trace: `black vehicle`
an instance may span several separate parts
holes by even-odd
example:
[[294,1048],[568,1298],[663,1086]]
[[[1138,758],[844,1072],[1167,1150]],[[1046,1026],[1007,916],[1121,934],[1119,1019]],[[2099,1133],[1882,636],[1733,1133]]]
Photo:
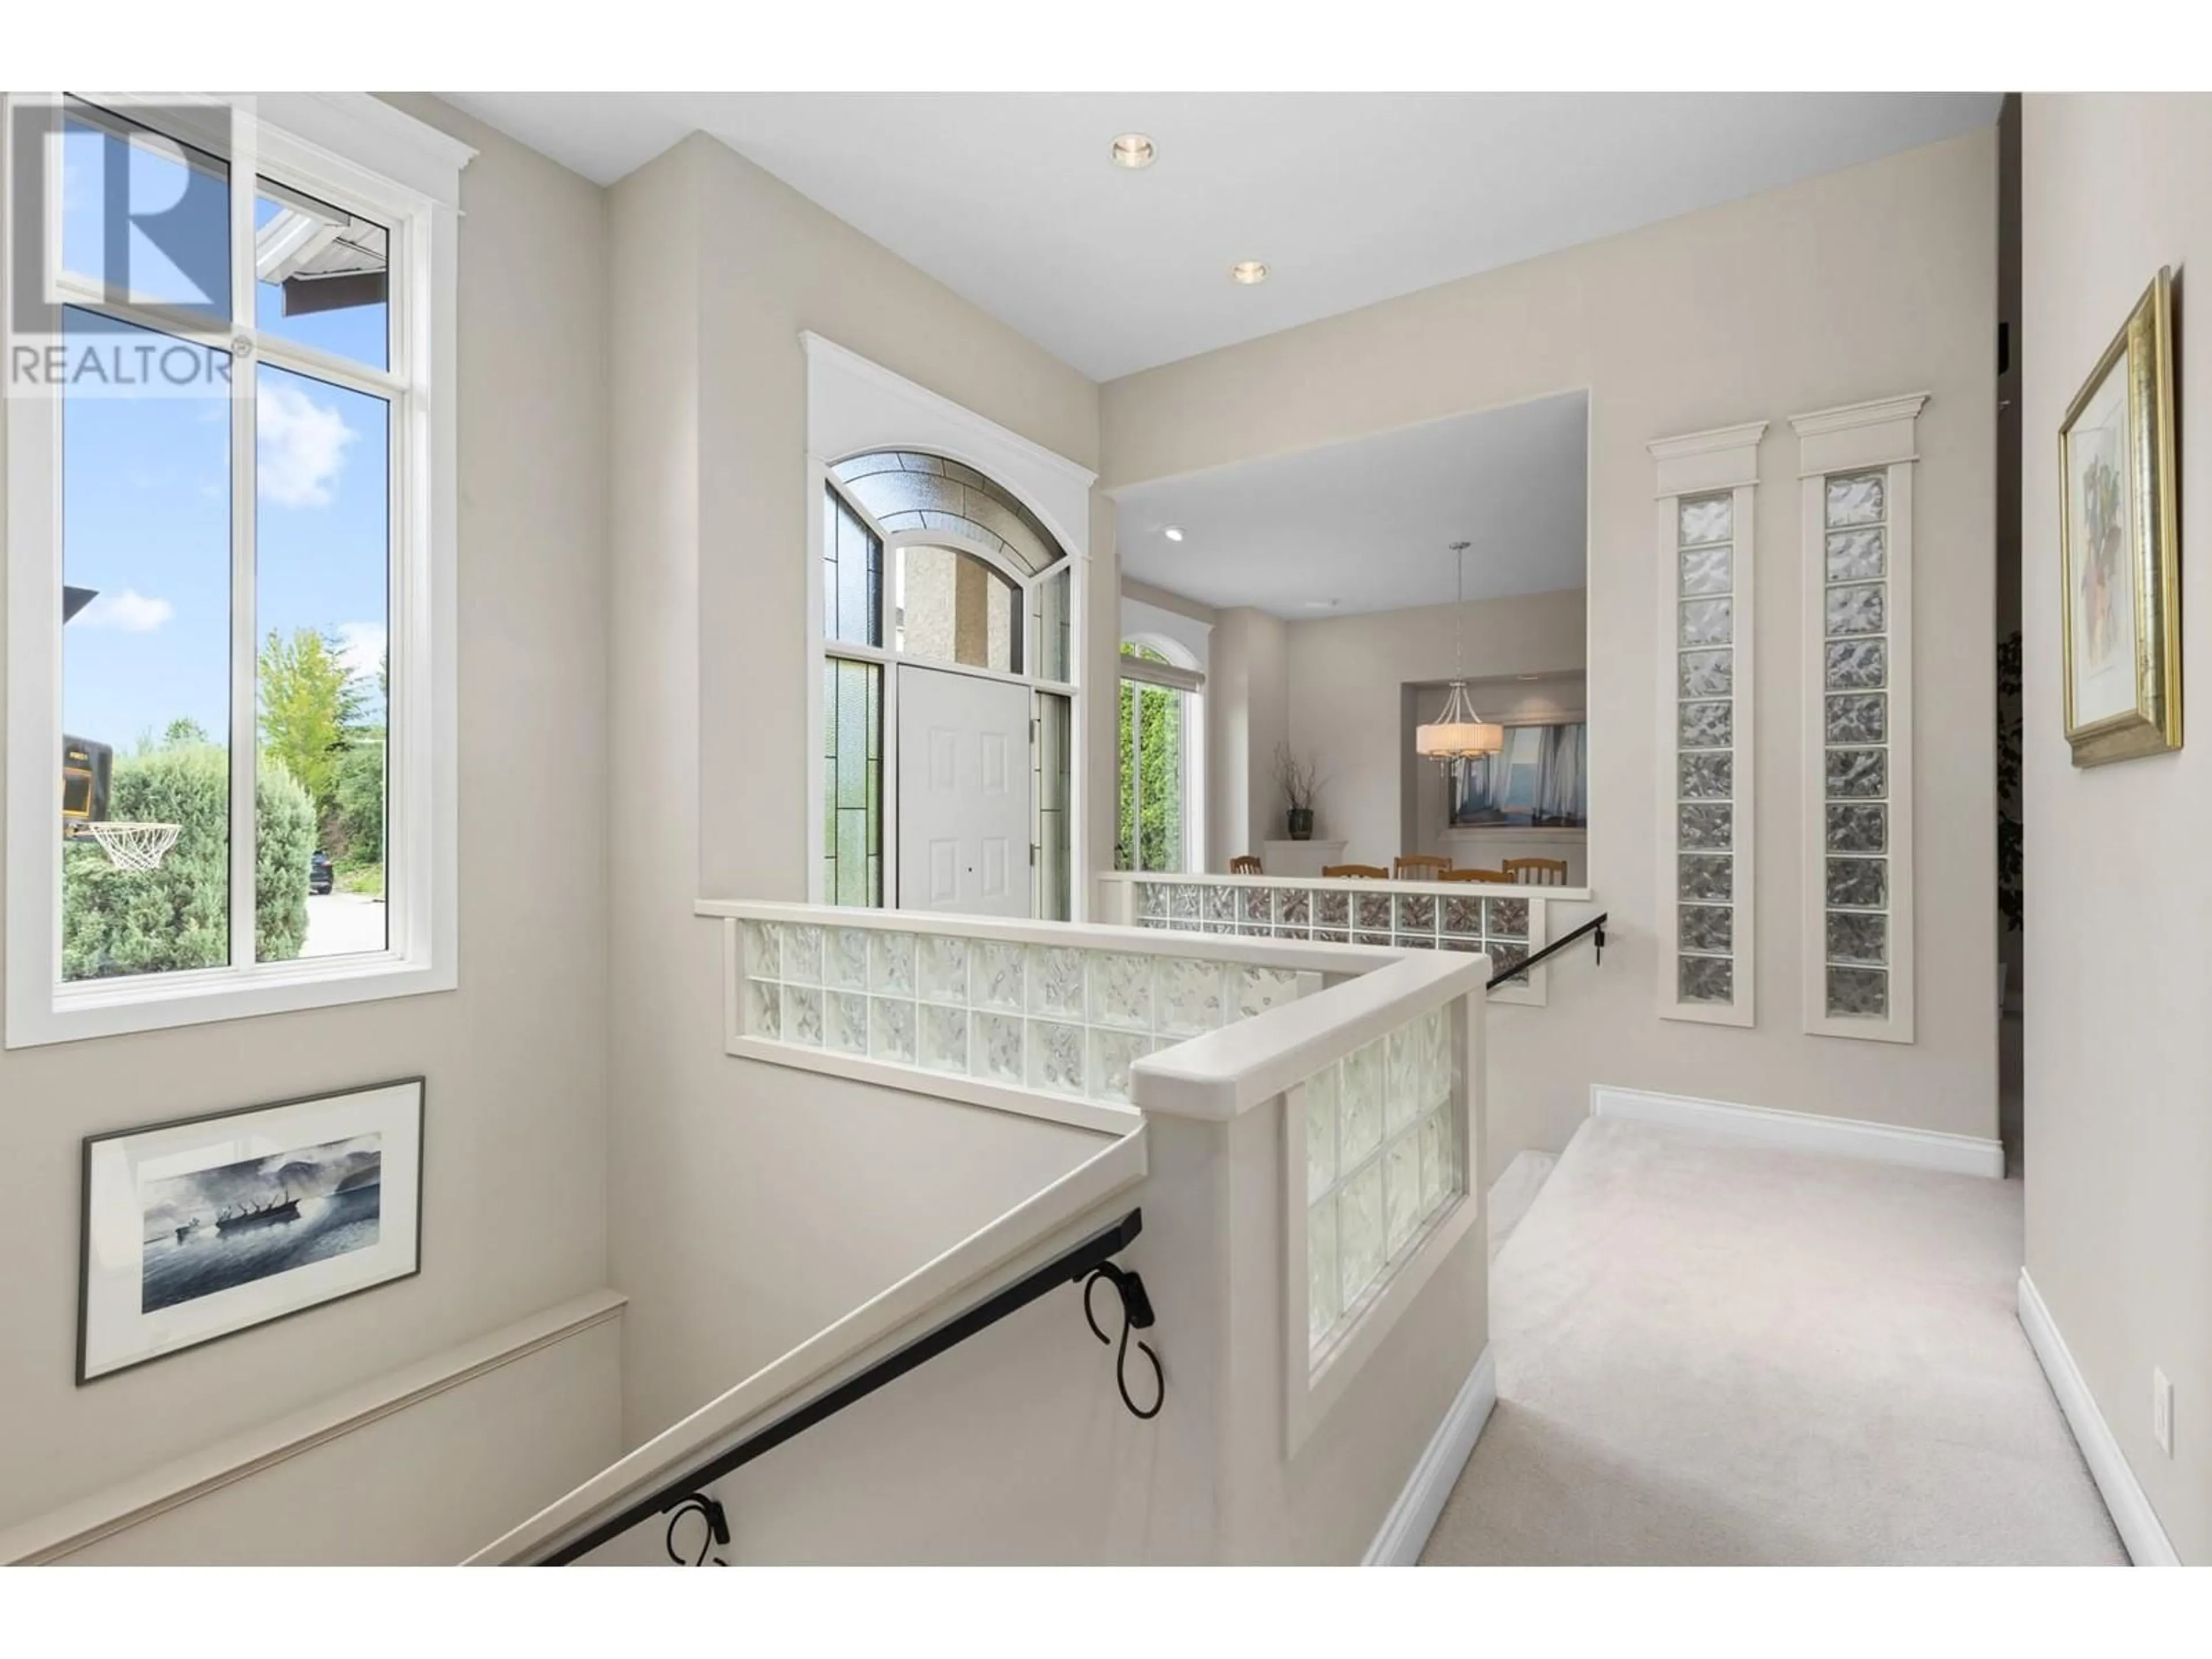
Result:
[[333,887],[333,869],[331,862],[325,854],[319,849],[311,854],[309,878],[309,891],[311,895],[322,896],[331,894]]

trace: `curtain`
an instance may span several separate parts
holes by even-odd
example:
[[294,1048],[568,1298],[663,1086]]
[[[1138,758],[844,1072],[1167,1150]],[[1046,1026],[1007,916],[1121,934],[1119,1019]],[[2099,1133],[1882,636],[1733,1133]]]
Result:
[[1544,727],[1540,753],[1536,810],[1540,822],[1580,826],[1586,821],[1587,726],[1583,723]]

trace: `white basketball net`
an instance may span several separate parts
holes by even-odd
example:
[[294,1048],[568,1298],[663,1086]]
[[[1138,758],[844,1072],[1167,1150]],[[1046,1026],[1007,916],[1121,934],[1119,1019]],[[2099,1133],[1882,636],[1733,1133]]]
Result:
[[114,868],[131,872],[144,872],[157,868],[179,836],[180,825],[155,823],[95,821],[80,825],[82,830],[100,844]]

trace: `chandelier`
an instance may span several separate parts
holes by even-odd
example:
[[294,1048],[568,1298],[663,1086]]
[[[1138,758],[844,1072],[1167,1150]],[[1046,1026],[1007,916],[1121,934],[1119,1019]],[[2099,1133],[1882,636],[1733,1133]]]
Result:
[[1450,682],[1447,702],[1434,720],[1416,728],[1416,755],[1437,760],[1448,768],[1451,761],[1496,753],[1503,747],[1503,727],[1484,720],[1475,709],[1466,687],[1463,652],[1464,617],[1463,554],[1472,544],[1461,540],[1449,544],[1455,559],[1456,591],[1455,664],[1461,676]]

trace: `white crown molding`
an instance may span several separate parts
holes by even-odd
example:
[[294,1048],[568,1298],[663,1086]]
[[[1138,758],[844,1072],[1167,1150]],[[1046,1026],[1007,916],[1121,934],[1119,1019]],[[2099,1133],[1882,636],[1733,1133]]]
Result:
[[1930,395],[1922,392],[1848,404],[1790,417],[1793,428],[1799,436],[1816,435],[1915,418]]
[[1851,1156],[1906,1166],[2002,1179],[2004,1151],[1998,1140],[1598,1085],[1591,1088],[1591,1115],[1701,1131],[1795,1150]]
[[1758,473],[1757,449],[1769,423],[1759,421],[1652,441],[1645,447],[1656,465],[1657,494],[1661,498],[1756,484]]
[[1363,1566],[1416,1566],[1432,1530],[1497,1402],[1494,1348],[1486,1342],[1474,1365],[1448,1409],[1368,1549]]
[[2018,1317],[2133,1564],[2139,1566],[2172,1566],[2180,1565],[2178,1554],[2097,1405],[2025,1266],[2017,1285]]
[[1915,422],[1929,394],[1921,392],[1854,404],[1790,417],[1801,442],[1801,477],[1817,477],[1830,473],[1916,461]]

